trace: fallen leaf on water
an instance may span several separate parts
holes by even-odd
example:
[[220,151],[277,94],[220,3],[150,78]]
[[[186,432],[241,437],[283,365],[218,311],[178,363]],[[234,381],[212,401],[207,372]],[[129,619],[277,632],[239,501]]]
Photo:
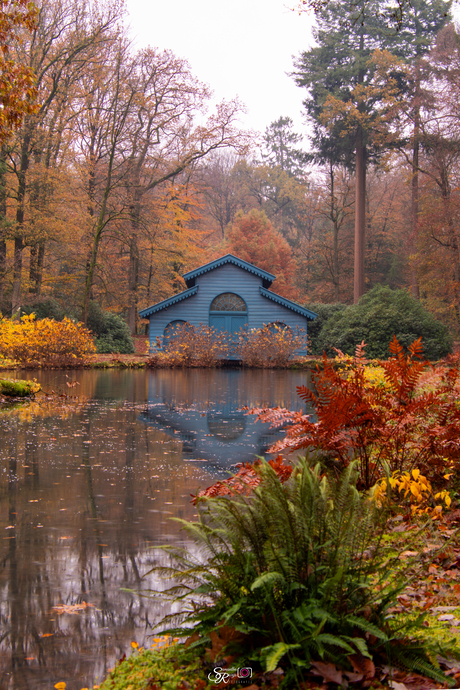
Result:
[[82,604],[66,605],[61,605],[52,607],[52,610],[57,612],[58,614],[62,614],[66,613],[71,614],[75,614],[89,607],[94,607],[94,604],[89,603],[85,602],[80,603]]

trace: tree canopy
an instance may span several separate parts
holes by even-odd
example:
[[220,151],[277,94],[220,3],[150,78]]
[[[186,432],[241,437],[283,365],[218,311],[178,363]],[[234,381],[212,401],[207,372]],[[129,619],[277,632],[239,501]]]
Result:
[[12,130],[20,126],[25,116],[34,112],[36,108],[35,101],[37,93],[33,71],[27,63],[23,63],[10,49],[13,40],[20,41],[29,33],[35,30],[38,12],[34,4],[28,0],[6,0],[1,3],[0,12],[0,145],[8,138]]
[[228,252],[273,274],[278,277],[272,285],[273,290],[283,296],[292,299],[297,298],[297,292],[293,284],[295,265],[289,245],[268,219],[263,211],[253,209],[248,214],[238,213],[226,234],[226,248]]

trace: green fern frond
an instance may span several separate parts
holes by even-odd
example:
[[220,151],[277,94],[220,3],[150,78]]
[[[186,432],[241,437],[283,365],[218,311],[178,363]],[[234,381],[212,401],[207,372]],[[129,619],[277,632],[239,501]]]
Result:
[[266,672],[270,672],[275,670],[277,668],[278,664],[282,657],[292,650],[299,649],[300,645],[298,644],[287,644],[283,642],[278,642],[271,646],[262,650],[263,654],[265,658],[265,668]]

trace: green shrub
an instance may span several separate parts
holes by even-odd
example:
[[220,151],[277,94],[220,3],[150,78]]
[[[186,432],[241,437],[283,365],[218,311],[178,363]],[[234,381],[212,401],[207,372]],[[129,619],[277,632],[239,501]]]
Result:
[[122,658],[104,681],[96,686],[101,690],[146,690],[156,688],[163,690],[184,690],[188,688],[195,690],[216,687],[207,682],[207,670],[196,655],[196,650],[190,650],[179,644],[173,644],[157,649],[138,649],[126,658]]
[[[355,464],[350,464],[338,481],[326,479],[319,465],[303,459],[294,468],[289,478],[282,484],[275,470],[265,461],[255,467],[261,482],[246,496],[237,495],[198,499],[199,518],[197,522],[179,521],[195,543],[194,553],[172,547],[164,547],[174,560],[171,567],[155,568],[156,572],[178,583],[170,590],[171,600],[181,603],[182,613],[167,616],[163,623],[194,625],[194,630],[207,647],[215,647],[219,634],[231,641],[231,629],[239,634],[223,652],[273,671],[281,663],[286,675],[283,687],[296,687],[303,672],[308,670],[312,661],[332,662],[342,669],[353,671],[351,657],[364,657],[377,663],[398,663],[442,680],[444,675],[432,666],[425,651],[407,637],[401,628],[394,632],[385,613],[407,580],[398,588],[391,584],[391,572],[381,555],[379,536],[383,530],[382,513],[370,495],[359,492],[356,487],[357,474]],[[183,635],[184,629],[175,627],[168,633]]]
[[312,355],[317,355],[321,356],[324,353],[320,344],[321,340],[321,333],[325,325],[330,319],[334,320],[341,315],[343,311],[347,309],[347,305],[340,303],[329,304],[317,303],[308,303],[307,307],[312,311],[318,315],[316,319],[308,323],[308,332],[310,351]]
[[100,354],[110,353],[131,354],[135,352],[135,346],[128,326],[125,320],[120,316],[110,311],[103,310],[94,300],[90,305],[87,323],[88,328],[92,331],[95,337],[96,351]]
[[37,319],[43,319],[48,318],[57,321],[61,321],[66,317],[72,317],[73,315],[66,312],[60,304],[53,298],[47,300],[34,302],[33,304],[27,305],[21,309],[22,313],[29,315],[34,313]]
[[335,314],[329,318],[321,331],[316,348],[330,355],[335,354],[333,348],[337,348],[346,354],[353,355],[357,345],[363,341],[366,343],[366,353],[369,358],[386,358],[388,354],[388,345],[394,335],[404,347],[408,347],[411,343],[421,337],[423,343],[424,355],[427,359],[436,360],[445,356],[451,351],[452,341],[446,327],[435,319],[429,312],[424,309],[423,305],[404,290],[393,290],[387,286],[378,285],[362,297],[357,304],[346,308],[342,313]]

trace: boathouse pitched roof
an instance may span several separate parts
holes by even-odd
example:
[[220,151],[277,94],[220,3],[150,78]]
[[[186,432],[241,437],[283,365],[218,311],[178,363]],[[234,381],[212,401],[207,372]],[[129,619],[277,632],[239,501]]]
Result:
[[310,320],[314,320],[317,316],[317,314],[303,307],[292,301],[282,297],[275,293],[260,286],[259,290],[262,296],[267,298],[305,317]]
[[197,277],[222,266],[228,263],[231,263],[261,278],[262,278],[264,287],[268,288],[276,278],[276,276],[261,269],[231,254],[227,254],[198,268],[183,275],[183,277],[188,287],[192,287],[195,283]]
[[[195,269],[183,275],[187,289],[171,297],[138,312],[141,318],[149,318],[159,312],[166,310],[170,307],[197,294],[199,289],[198,280],[200,276],[220,268],[228,264],[232,264],[261,279],[261,284],[257,287],[261,297],[271,300],[277,304],[309,320],[314,320],[317,315],[310,310],[296,303],[273,292],[269,289],[276,276],[231,254],[228,254]],[[205,310],[199,306],[199,318],[208,319],[208,305]]]

